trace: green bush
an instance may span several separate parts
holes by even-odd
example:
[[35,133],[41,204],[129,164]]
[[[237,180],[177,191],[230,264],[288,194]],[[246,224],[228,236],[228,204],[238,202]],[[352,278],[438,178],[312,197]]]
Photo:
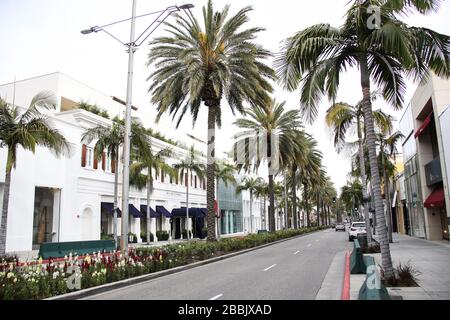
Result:
[[[141,232],[140,236],[143,243],[147,243],[147,233],[145,232]],[[150,231],[150,242],[154,242],[154,236]]]
[[165,241],[169,240],[169,233],[166,231],[158,231],[157,230],[156,235],[158,239],[158,241]]

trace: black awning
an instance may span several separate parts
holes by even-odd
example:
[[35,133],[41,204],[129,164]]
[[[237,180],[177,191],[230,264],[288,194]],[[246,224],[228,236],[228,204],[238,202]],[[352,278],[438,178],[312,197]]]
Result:
[[[101,208],[105,210],[108,214],[114,215],[114,205],[115,204],[111,203],[102,202],[101,204]],[[118,215],[116,216],[121,217],[121,210],[118,208],[117,207]]]
[[[203,218],[204,216],[204,214],[200,208],[189,208],[189,217],[196,217]],[[186,207],[182,207],[182,208],[173,209],[172,213],[173,217],[186,217]]]
[[140,212],[134,205],[130,204],[129,205],[129,215],[133,216],[135,218],[143,218],[145,217],[143,213]]
[[168,218],[172,218],[172,213],[171,213],[163,206],[156,206],[156,212],[160,215],[164,216]]
[[[157,212],[150,207],[150,218],[159,218],[160,216]],[[147,217],[147,205],[141,205],[140,207],[142,214],[143,212],[144,217]]]

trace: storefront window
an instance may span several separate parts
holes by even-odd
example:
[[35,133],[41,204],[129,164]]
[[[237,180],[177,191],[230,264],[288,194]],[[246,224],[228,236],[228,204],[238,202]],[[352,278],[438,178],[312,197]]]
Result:
[[418,175],[417,170],[417,158],[415,155],[411,160],[406,163],[405,168],[405,181],[407,201],[407,205],[408,211],[410,215],[411,231],[413,236],[418,237],[425,237],[424,213],[422,200],[420,196],[419,187]]

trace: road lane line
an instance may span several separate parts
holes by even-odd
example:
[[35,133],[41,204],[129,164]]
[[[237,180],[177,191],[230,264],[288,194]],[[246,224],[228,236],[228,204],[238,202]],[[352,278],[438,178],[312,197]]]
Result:
[[276,266],[278,265],[276,264],[273,265],[263,270],[265,272],[275,267]]
[[299,251],[297,251],[293,254],[296,255],[301,252]]
[[208,300],[211,301],[216,300],[223,296],[223,294],[220,294],[216,296]]

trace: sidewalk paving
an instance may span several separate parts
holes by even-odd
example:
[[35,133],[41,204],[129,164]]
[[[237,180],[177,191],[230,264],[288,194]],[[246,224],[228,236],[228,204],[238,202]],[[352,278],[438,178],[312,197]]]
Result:
[[[446,241],[430,241],[411,237],[405,235],[393,234],[393,241],[390,245],[391,254],[394,266],[395,267],[400,263],[405,264],[409,262],[414,269],[422,273],[417,277],[419,287],[401,288],[387,288],[393,299],[397,299],[401,297],[404,300],[450,300],[450,274],[448,270],[450,265],[450,242]],[[365,275],[351,275],[351,300],[358,299],[358,291],[365,279]],[[381,254],[371,254],[375,259],[376,265],[381,265]]]

